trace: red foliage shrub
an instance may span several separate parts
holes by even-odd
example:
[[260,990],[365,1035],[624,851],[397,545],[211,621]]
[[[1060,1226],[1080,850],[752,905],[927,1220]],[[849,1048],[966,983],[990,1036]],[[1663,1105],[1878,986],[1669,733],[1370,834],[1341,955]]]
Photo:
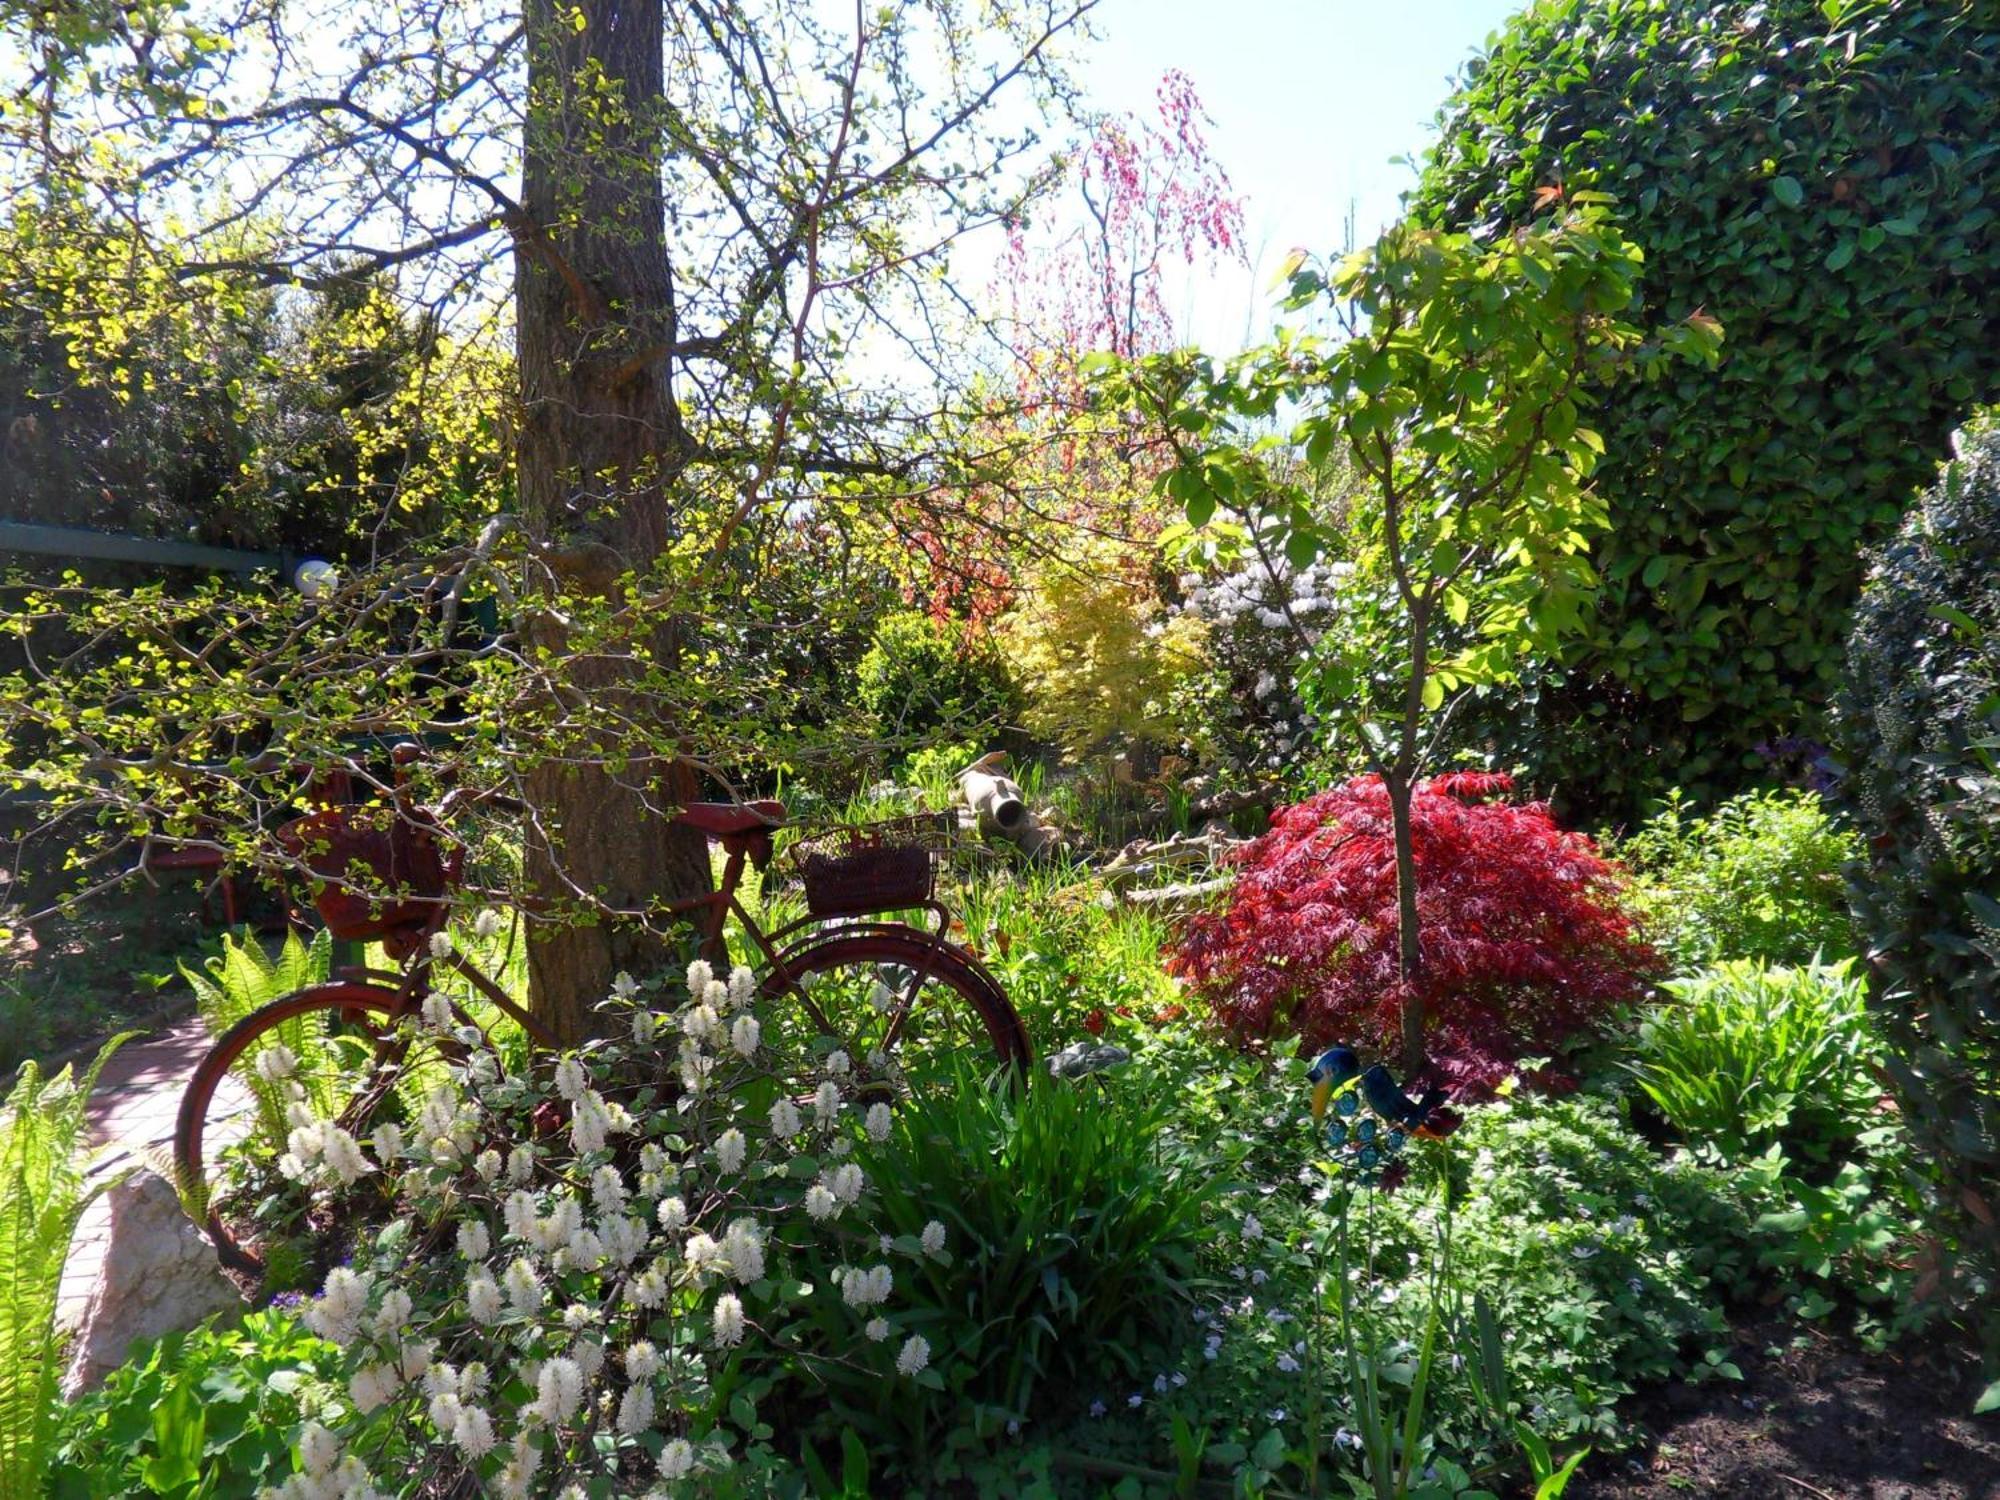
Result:
[[[1543,1055],[1637,994],[1657,963],[1620,904],[1621,875],[1586,836],[1559,830],[1545,805],[1487,800],[1512,789],[1508,777],[1459,772],[1419,785],[1411,811],[1425,967],[1421,985],[1429,1053],[1437,1072],[1461,1091],[1490,1087],[1522,1056]],[[1389,801],[1380,780],[1371,775],[1276,812],[1269,832],[1240,851],[1235,889],[1226,908],[1191,920],[1170,963],[1196,985],[1225,1027],[1244,1041],[1298,1035],[1308,1052],[1342,1041],[1393,1059],[1398,1049],[1401,1002],[1395,862]]]

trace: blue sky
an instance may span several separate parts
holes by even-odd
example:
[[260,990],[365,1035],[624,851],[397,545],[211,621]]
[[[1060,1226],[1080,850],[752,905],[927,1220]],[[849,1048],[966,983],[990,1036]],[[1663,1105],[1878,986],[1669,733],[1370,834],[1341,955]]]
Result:
[[1080,61],[1079,74],[1098,108],[1151,113],[1155,86],[1165,69],[1178,67],[1193,79],[1213,121],[1210,146],[1245,198],[1248,250],[1263,257],[1261,266],[1189,285],[1177,297],[1184,327],[1193,342],[1231,351],[1269,325],[1270,281],[1279,262],[1296,245],[1323,252],[1340,248],[1350,205],[1363,243],[1397,214],[1398,195],[1411,183],[1412,167],[1391,165],[1391,157],[1417,156],[1429,140],[1430,121],[1460,66],[1524,0],[1103,0],[1095,16],[1101,39]]

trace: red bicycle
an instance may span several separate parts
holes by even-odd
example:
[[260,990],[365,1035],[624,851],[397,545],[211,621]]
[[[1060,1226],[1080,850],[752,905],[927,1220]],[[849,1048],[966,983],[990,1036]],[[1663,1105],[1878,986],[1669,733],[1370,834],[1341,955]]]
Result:
[[[312,1112],[357,1134],[393,1099],[412,1112],[426,1077],[457,1045],[446,1030],[408,1025],[434,993],[443,997],[457,1026],[476,1024],[464,1004],[475,993],[521,1026],[533,1045],[555,1047],[552,1035],[476,962],[433,937],[447,929],[463,851],[441,837],[452,798],[433,811],[410,805],[400,775],[420,752],[398,746],[399,790],[390,806],[325,808],[281,828],[279,844],[315,875],[314,900],[323,921],[338,939],[379,941],[399,970],[343,969],[329,982],[307,986],[246,1014],[215,1041],[190,1078],[178,1114],[174,1156],[184,1197],[201,1212],[225,1261],[253,1270],[259,1261],[228,1229],[226,1162],[235,1143],[254,1128],[281,1142],[304,1074]],[[954,916],[935,892],[940,857],[957,830],[949,816],[931,815],[829,829],[798,840],[787,854],[803,888],[805,915],[767,931],[738,896],[747,867],[768,870],[786,809],[776,801],[688,804],[674,821],[701,831],[725,853],[723,873],[714,892],[667,909],[693,927],[705,951],[720,951],[731,916],[761,962],[760,994],[789,1004],[789,1042],[848,1053],[858,1093],[884,1098],[917,1097],[960,1076],[967,1055],[1023,1070],[1033,1059],[1025,1028],[999,985],[972,954],[948,938]],[[887,914],[927,912],[936,925],[926,927]],[[448,975],[465,981],[462,995],[444,987]]]

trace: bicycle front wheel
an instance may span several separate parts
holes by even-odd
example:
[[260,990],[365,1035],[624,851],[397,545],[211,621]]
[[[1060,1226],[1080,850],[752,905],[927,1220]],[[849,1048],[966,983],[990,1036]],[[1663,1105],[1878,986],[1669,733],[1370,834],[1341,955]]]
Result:
[[886,926],[836,933],[782,958],[764,979],[765,1013],[783,1027],[799,1027],[820,1053],[846,1052],[861,1092],[921,1100],[927,1093],[952,1086],[968,1065],[983,1071],[1026,1070],[1033,1058],[1025,1027],[1000,988],[967,952],[914,931]]
[[356,981],[336,981],[303,988],[254,1010],[225,1031],[204,1055],[184,1089],[178,1115],[173,1154],[183,1200],[202,1219],[224,1263],[251,1273],[262,1269],[252,1236],[243,1230],[248,1207],[281,1183],[275,1163],[287,1148],[290,1106],[302,1101],[315,1117],[335,1120],[358,1135],[397,1080],[445,1062],[437,1038],[419,1041],[397,1028],[406,1013],[404,997],[393,988]]

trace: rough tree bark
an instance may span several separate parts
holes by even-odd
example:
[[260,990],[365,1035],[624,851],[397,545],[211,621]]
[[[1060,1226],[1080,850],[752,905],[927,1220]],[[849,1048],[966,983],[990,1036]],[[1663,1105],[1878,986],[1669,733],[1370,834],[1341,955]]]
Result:
[[[666,238],[662,173],[663,0],[526,0],[529,105],[523,135],[523,221],[515,229],[518,358],[522,411],[516,454],[520,506],[569,590],[603,592],[625,569],[643,569],[658,557],[673,532],[675,488],[691,449],[671,384],[669,357],[677,322]],[[527,788],[539,827],[525,849],[530,886],[541,897],[565,896],[564,870],[589,869],[593,896],[611,908],[627,910],[707,892],[711,877],[702,838],[666,825],[656,811],[692,796],[695,774],[683,763],[642,753],[643,746],[586,740],[577,750],[530,772]],[[531,926],[529,962],[533,1011],[564,1038],[587,1035],[594,1006],[620,968],[643,969],[664,957],[659,939],[634,922],[581,925],[551,920]],[[600,657],[569,669],[573,719],[602,704],[611,723],[640,710],[620,697],[625,671]],[[551,610],[530,627],[545,645],[561,645],[561,619]],[[642,646],[669,662],[676,648],[672,627],[664,624]]]

